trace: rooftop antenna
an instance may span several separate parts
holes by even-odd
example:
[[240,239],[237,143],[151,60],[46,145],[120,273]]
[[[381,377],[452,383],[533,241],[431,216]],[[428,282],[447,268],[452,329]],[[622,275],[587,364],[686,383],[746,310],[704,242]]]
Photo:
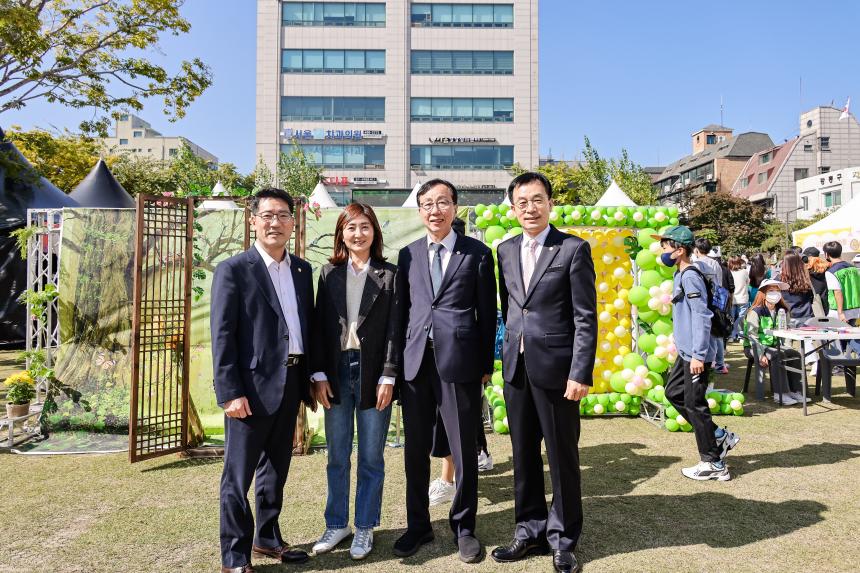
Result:
[[723,96],[721,93],[720,98],[720,126],[724,126],[724,109],[723,100]]

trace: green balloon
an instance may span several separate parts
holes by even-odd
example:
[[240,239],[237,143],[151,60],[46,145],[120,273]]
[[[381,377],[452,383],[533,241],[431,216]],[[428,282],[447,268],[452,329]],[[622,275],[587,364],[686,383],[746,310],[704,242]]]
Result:
[[634,352],[630,352],[623,357],[623,367],[627,369],[635,370],[639,366],[645,365],[645,362],[640,355]]
[[693,428],[691,424],[689,423],[685,423],[685,424],[680,426],[682,431],[685,432],[692,432]]
[[574,218],[570,215],[565,215],[563,220],[565,225],[571,226],[575,224]]
[[651,381],[653,386],[655,387],[663,384],[663,376],[659,373],[649,371],[647,376]]
[[719,404],[715,404],[714,407],[709,407],[710,412],[715,415],[720,413],[720,406]]
[[486,206],[486,210],[491,212],[491,213],[495,214],[499,213],[498,206],[494,204],[490,204]]
[[660,373],[665,372],[668,368],[669,364],[668,361],[663,358],[658,357],[654,355],[652,355],[647,358],[646,362],[649,370]]
[[667,336],[673,333],[673,327],[671,319],[665,317],[661,317],[653,322],[652,329],[655,335],[665,335]]
[[498,420],[503,420],[506,416],[507,415],[506,408],[505,406],[499,406],[495,408],[494,409],[493,414],[495,419]]
[[735,393],[731,394],[731,400],[736,400],[740,402],[741,404],[745,403],[745,398],[744,394],[740,393]]
[[485,205],[480,203],[476,205],[475,204],[474,211],[477,216],[481,216],[486,209],[488,207]]
[[631,403],[632,399],[631,395],[626,393],[622,393],[620,397],[620,400],[626,404],[627,404]]
[[607,406],[609,402],[609,395],[605,393],[602,393],[597,395],[597,402],[603,406]]
[[639,311],[639,319],[644,322],[650,324],[659,318],[660,314],[656,311],[651,310],[646,307],[642,307],[645,309]]
[[510,221],[507,216],[501,216],[499,219],[499,225],[506,229],[510,228]]
[[641,269],[645,270],[649,270],[654,268],[657,263],[656,257],[650,251],[646,249],[641,249],[637,255],[635,260],[637,264]]
[[663,402],[665,398],[664,391],[660,390],[655,390],[654,397],[654,401],[658,403],[662,403]]
[[503,373],[500,371],[496,371],[492,374],[491,378],[492,384],[502,386],[504,383]]
[[679,424],[673,419],[669,419],[665,420],[665,426],[668,431],[673,432],[677,432],[680,428]]
[[679,219],[676,217],[670,217],[669,221],[671,225],[676,226],[679,224]]
[[668,214],[672,217],[677,217],[679,211],[677,206],[669,206],[668,209]]
[[736,416],[743,416],[744,414],[744,408],[742,407],[740,408],[731,412]]
[[611,392],[608,396],[608,400],[613,403],[617,402],[619,399],[620,394],[617,392]]
[[552,208],[553,212],[557,213],[560,217],[564,215],[564,211],[563,206],[557,205]]
[[485,231],[485,241],[490,244],[496,240],[502,238],[506,232],[504,228],[500,226],[495,225],[488,227]]
[[721,414],[726,415],[732,414],[733,412],[732,408],[731,408],[730,404],[726,403],[724,403],[720,405],[720,410]]
[[519,235],[523,233],[523,229],[519,226],[518,222],[516,222],[516,226],[512,227],[508,232],[513,236]]
[[609,384],[613,391],[621,393],[625,391],[626,381],[622,376],[621,372],[615,372],[610,378]]
[[486,229],[490,224],[490,222],[482,216],[476,219],[476,226],[480,229]]
[[668,267],[659,262],[658,258],[658,263],[655,267],[655,269],[661,276],[661,278],[665,280],[672,279],[674,275],[676,267]]
[[586,396],[586,400],[585,400],[588,405],[592,405],[592,406],[597,403],[597,396],[594,394],[589,394]]
[[628,407],[627,409],[627,413],[628,415],[632,415],[634,416],[639,415],[640,411],[640,405],[631,403]]
[[674,419],[680,414],[674,406],[668,406],[665,410],[665,416],[669,419],[675,420]]
[[496,420],[493,425],[494,429],[495,432],[501,434],[506,434],[508,433],[508,429],[506,425],[500,420]]
[[657,271],[653,270],[643,270],[640,275],[640,285],[648,289],[654,286],[658,286],[662,282],[663,278],[661,276]]
[[656,230],[652,228],[646,228],[637,232],[637,240],[640,246],[646,249],[656,240],[652,238],[652,235],[657,234]]
[[638,348],[643,351],[649,354],[653,353],[656,347],[656,335],[646,333],[639,336],[638,341]]
[[647,303],[650,297],[648,290],[642,286],[634,286],[629,290],[628,297],[628,301],[635,306],[639,307],[647,305]]
[[565,215],[570,215],[574,210],[574,206],[570,205],[565,205],[564,204],[563,209]]

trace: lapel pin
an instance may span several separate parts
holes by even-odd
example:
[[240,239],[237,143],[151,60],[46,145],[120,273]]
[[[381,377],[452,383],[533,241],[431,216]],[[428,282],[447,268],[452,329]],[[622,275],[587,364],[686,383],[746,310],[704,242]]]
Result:
[[456,254],[459,255],[462,253],[460,251],[456,251]]
[[297,269],[298,272],[302,272],[302,268],[300,267],[298,268]]
[[552,251],[554,247],[549,247],[549,251]]

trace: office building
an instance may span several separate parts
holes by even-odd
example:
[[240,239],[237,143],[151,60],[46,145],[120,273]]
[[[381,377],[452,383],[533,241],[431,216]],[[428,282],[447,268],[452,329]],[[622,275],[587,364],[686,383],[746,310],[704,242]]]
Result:
[[131,114],[121,114],[115,125],[115,136],[102,139],[104,146],[112,153],[129,153],[135,155],[149,157],[154,159],[168,161],[177,156],[183,144],[188,145],[192,152],[206,161],[214,165],[218,165],[218,158],[198,145],[181,136],[164,136],[144,120]]

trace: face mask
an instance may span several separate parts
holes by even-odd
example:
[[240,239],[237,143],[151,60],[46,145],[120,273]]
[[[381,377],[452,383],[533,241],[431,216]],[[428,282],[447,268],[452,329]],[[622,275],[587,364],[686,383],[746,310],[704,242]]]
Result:
[[782,294],[778,291],[769,291],[766,295],[766,301],[772,304],[777,304],[782,298]]
[[671,267],[677,264],[677,260],[672,258],[672,253],[662,253],[661,256],[661,261],[666,267]]

